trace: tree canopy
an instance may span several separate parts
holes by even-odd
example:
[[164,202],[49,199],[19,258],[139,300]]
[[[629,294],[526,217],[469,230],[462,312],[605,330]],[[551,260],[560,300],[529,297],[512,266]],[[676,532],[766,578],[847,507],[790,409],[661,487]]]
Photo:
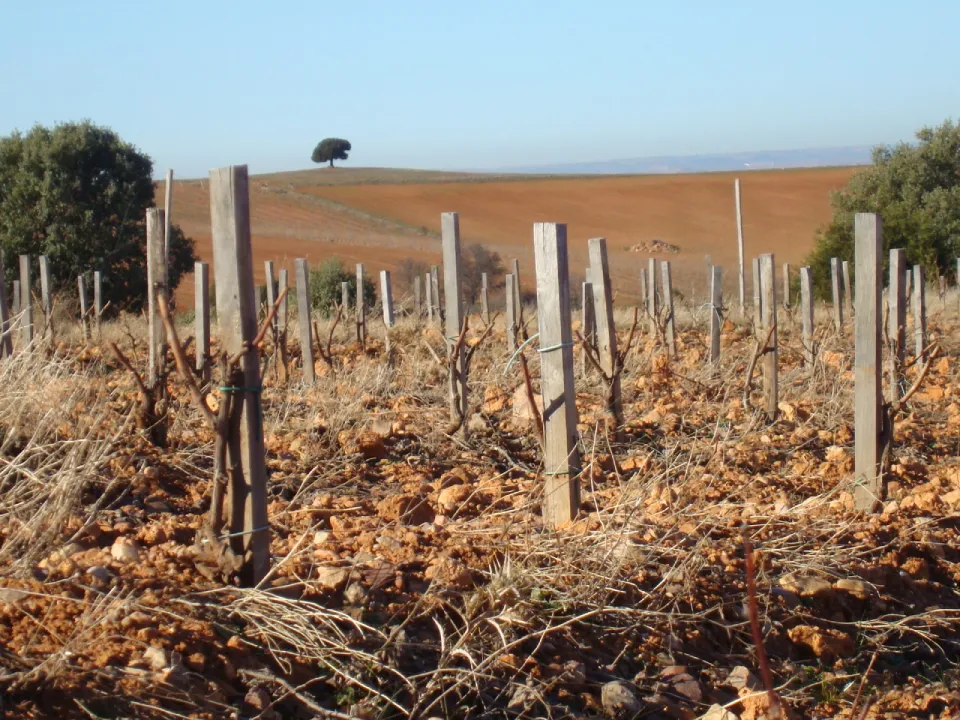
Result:
[[330,167],[334,167],[333,160],[348,160],[348,154],[352,149],[351,143],[345,139],[337,138],[327,138],[318,143],[313,152],[311,158],[314,163],[323,163],[328,162]]
[[[49,257],[54,286],[76,289],[76,276],[98,270],[102,271],[104,300],[114,307],[138,311],[146,301],[146,209],[155,205],[151,159],[109,129],[86,122],[59,124],[51,128],[36,125],[26,134],[16,132],[0,139],[0,247],[8,258],[21,254]],[[175,224],[171,229],[169,279],[174,289],[184,274],[192,270],[196,259],[193,244]],[[16,263],[6,262],[6,270],[12,277]]]
[[822,297],[829,295],[830,257],[854,261],[854,214],[860,212],[879,213],[883,219],[883,249],[905,248],[907,263],[927,265],[929,275],[954,273],[955,259],[960,253],[960,124],[948,120],[936,128],[925,127],[916,133],[918,143],[876,147],[873,153],[873,164],[857,172],[844,189],[831,195],[833,217],[829,225],[818,232],[815,247],[807,261],[812,269],[817,293]]

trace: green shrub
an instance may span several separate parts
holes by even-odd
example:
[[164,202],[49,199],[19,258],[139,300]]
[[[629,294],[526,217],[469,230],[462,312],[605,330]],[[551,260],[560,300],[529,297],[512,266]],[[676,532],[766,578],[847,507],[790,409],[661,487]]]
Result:
[[[323,261],[318,267],[311,270],[309,283],[312,307],[325,317],[329,317],[333,314],[335,306],[341,302],[341,284],[347,281],[349,289],[349,300],[351,307],[355,306],[356,290],[356,275],[347,271],[340,260],[334,257]],[[374,283],[369,276],[365,276],[363,286],[364,305],[368,311],[374,307],[377,299]]]

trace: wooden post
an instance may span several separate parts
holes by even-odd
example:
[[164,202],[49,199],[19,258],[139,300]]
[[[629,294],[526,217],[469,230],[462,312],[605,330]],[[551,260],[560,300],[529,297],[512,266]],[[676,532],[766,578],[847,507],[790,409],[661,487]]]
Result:
[[297,291],[298,314],[300,333],[300,341],[304,382],[311,385],[315,382],[315,367],[312,328],[311,300],[309,290],[309,271],[307,259],[298,257],[295,261],[295,279]]
[[926,324],[927,320],[926,313],[925,290],[925,267],[918,264],[913,267],[913,283],[914,287],[913,298],[915,349],[915,357],[922,363],[926,358],[925,348],[926,344]]
[[518,337],[522,334],[523,318],[523,309],[520,286],[520,277],[519,260],[515,258],[512,261],[512,271],[514,283],[513,286],[514,299],[515,321],[515,325]]
[[366,337],[366,313],[364,293],[364,268],[362,263],[356,264],[356,299],[355,303],[356,313],[356,334],[357,340],[361,345],[365,347]]
[[[275,304],[277,293],[274,277],[274,265],[273,261],[265,261],[264,265],[265,269],[266,307],[266,313]],[[277,313],[271,322],[271,330],[274,338],[277,337],[279,329],[279,318]]]
[[761,333],[761,329],[763,322],[763,316],[762,309],[763,297],[761,291],[760,260],[758,256],[752,259],[753,295],[753,317],[755,334],[759,337]]
[[431,273],[426,273],[424,276],[424,283],[425,303],[427,311],[428,323],[432,325],[434,321],[434,305],[432,289],[433,287]]
[[674,308],[672,293],[672,284],[671,269],[669,261],[661,261],[661,266],[663,303],[665,315],[665,338],[668,352],[671,357],[676,357],[676,348]]
[[738,245],[738,274],[739,296],[739,306],[741,317],[743,317],[745,312],[745,268],[744,245],[742,226],[741,195],[740,188],[740,181],[737,177],[735,180],[735,202]]
[[812,269],[808,266],[800,268],[801,315],[802,319],[802,338],[804,362],[805,366],[812,369],[815,361],[816,351],[814,344],[814,307],[812,291]]
[[913,273],[912,266],[906,264],[905,269],[906,280],[905,285],[905,298],[908,303],[912,303],[913,277]]
[[[172,202],[173,170],[169,168],[166,174],[164,216],[164,267],[168,273],[170,264],[171,242]],[[170,299],[169,276],[164,276],[165,283],[168,293],[168,302]]]
[[203,386],[209,384],[211,377],[210,354],[210,302],[209,265],[204,262],[195,262],[194,278],[195,286],[195,331],[196,369],[200,375]]
[[288,378],[287,339],[288,301],[287,296],[283,294],[289,287],[288,271],[285,267],[279,270],[278,276],[277,297],[283,296],[284,298],[277,310],[277,324],[279,331],[277,338],[279,346],[279,356],[277,364],[280,369],[280,378],[281,382],[286,382]]
[[[588,248],[591,271],[592,291],[591,304],[595,313],[595,320],[597,357],[604,374],[613,382],[608,394],[612,400],[615,425],[611,430],[622,436],[623,414],[620,374],[617,367],[618,341],[616,333],[612,299],[612,291],[606,242],[604,238],[593,238],[588,241]],[[566,225],[552,226],[563,229],[563,261],[566,266]],[[540,309],[545,307],[539,293],[540,273],[538,268],[538,301]],[[541,335],[540,343],[543,348],[547,344]],[[548,355],[544,355],[541,360],[546,361]],[[540,258],[538,254],[537,261],[539,269]],[[557,250],[551,250],[555,255]]]
[[505,276],[505,315],[507,347],[508,352],[513,352],[517,349],[516,326],[516,303],[514,291],[514,277],[512,273]]
[[380,273],[382,309],[384,322],[387,328],[392,328],[394,325],[394,312],[392,294],[391,276],[389,270],[382,270]]
[[102,340],[102,321],[103,305],[102,282],[102,273],[99,271],[94,271],[93,277],[94,281],[94,317],[97,334],[97,338],[98,342]]
[[5,270],[3,252],[0,250],[0,334],[0,357],[11,357],[13,353],[13,348],[11,334],[11,321],[10,310],[8,306],[5,278]]
[[647,310],[649,318],[648,322],[650,333],[656,338],[658,335],[658,321],[657,323],[658,309],[657,284],[656,277],[657,260],[654,258],[648,258],[647,286]]
[[791,305],[791,300],[790,296],[791,290],[790,265],[789,263],[783,263],[783,276],[782,280],[783,284],[783,305],[784,309],[789,310]]
[[859,212],[855,217],[855,237],[857,312],[855,324],[855,507],[862,511],[872,511],[882,499],[881,479],[878,472],[880,458],[879,437],[881,431],[882,375],[881,355],[882,225],[880,215]]
[[439,266],[435,265],[431,267],[431,275],[430,280],[432,288],[434,311],[438,323],[442,326],[443,320],[443,315],[441,311],[441,296],[439,278]]
[[597,350],[597,345],[596,314],[593,291],[593,274],[590,267],[585,267],[585,283],[590,285],[589,291],[586,295],[585,305],[588,309],[589,321],[589,326],[585,331],[584,337],[593,349]]
[[80,314],[82,337],[85,342],[90,339],[89,324],[89,310],[87,302],[87,291],[85,279],[84,275],[78,275],[78,289],[80,305]]
[[[210,171],[210,193],[217,314],[222,350],[231,355],[238,354],[256,338],[257,327],[250,228],[248,176],[246,165]],[[267,508],[265,456],[262,420],[260,362],[258,349],[252,347],[241,357],[244,390],[236,392],[234,403],[242,403],[239,442],[230,441],[228,461],[231,547],[245,560],[241,580],[248,585],[255,585],[267,575],[270,562],[270,533]]]
[[[596,329],[596,322],[593,298],[593,284],[589,281],[582,282],[581,311],[581,327],[583,339],[592,349],[596,346],[593,340]],[[590,364],[587,355],[587,351],[585,348],[582,352],[581,377],[586,377],[589,371]]]
[[711,266],[711,292],[710,315],[710,361],[717,364],[720,360],[721,346],[722,318],[722,268],[718,266]]
[[156,208],[148,208],[146,215],[147,245],[148,323],[149,343],[148,370],[147,387],[154,387],[165,370],[166,349],[164,343],[165,332],[159,313],[159,307],[156,297],[161,291],[166,298],[166,272],[165,265],[166,257],[164,243],[164,210]]
[[[543,517],[548,526],[556,527],[575,518],[580,506],[579,475],[581,468],[578,446],[577,413],[575,397],[566,224],[535,223],[534,238],[540,352],[541,356],[541,390],[543,401],[544,441],[544,469],[545,479]],[[595,243],[591,241],[591,265],[601,267],[593,260]]]
[[850,262],[845,260],[841,262],[843,288],[844,312],[845,316],[852,319],[854,314],[852,287],[850,281]]
[[890,344],[889,377],[891,402],[896,402],[900,396],[900,379],[905,360],[906,334],[906,307],[905,284],[906,275],[905,250],[900,248],[890,249],[889,261],[887,336]]
[[834,321],[837,331],[841,331],[843,326],[843,293],[842,282],[840,272],[840,262],[838,258],[831,258],[831,283]]
[[776,421],[778,410],[778,354],[776,284],[774,254],[763,254],[759,256],[761,296],[762,338],[767,338],[763,363],[763,383],[766,415],[769,422]]
[[481,309],[481,316],[485,325],[489,325],[490,320],[488,290],[488,278],[487,273],[481,273],[481,291],[480,295]]
[[419,320],[422,316],[422,295],[421,278],[418,274],[414,279],[414,316]]
[[49,260],[47,256],[41,255],[39,258],[39,264],[41,288],[41,298],[42,308],[44,315],[44,335],[49,334],[52,341],[55,336],[52,313],[52,283]]
[[21,310],[21,302],[22,298],[21,293],[21,284],[19,280],[14,280],[13,285],[13,314],[19,327],[21,320],[19,317]]
[[[463,312],[461,266],[461,255],[458,213],[448,212],[441,215],[441,226],[444,276],[445,330],[448,352],[452,350],[463,328]],[[459,424],[460,434],[465,437],[468,433],[467,426],[467,415],[468,407],[465,347],[463,347],[456,360],[449,368],[449,398],[451,421]]]
[[31,280],[30,255],[19,255],[20,282],[20,312],[22,313],[21,330],[24,348],[32,342],[33,337],[32,288]]

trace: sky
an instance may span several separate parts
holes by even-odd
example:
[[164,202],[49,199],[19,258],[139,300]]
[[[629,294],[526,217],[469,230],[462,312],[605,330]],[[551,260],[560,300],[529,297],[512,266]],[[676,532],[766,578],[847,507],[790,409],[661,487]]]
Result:
[[639,157],[878,144],[909,140],[920,127],[960,116],[960,75],[955,51],[960,1],[810,0],[793,3],[745,0],[569,2],[565,0],[396,1],[170,0],[158,4],[125,0],[4,0],[0,9],[4,31],[0,49],[0,134],[84,118],[112,128],[154,159],[156,176],[173,167],[179,177],[201,177],[214,167],[247,163],[252,173],[309,168],[312,148],[325,136],[345,137],[354,146],[347,166],[481,169]]

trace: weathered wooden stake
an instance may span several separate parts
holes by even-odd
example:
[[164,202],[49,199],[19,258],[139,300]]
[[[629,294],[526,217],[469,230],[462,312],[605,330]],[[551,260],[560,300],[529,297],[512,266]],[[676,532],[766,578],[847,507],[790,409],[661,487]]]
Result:
[[853,293],[850,281],[850,265],[849,261],[844,260],[841,264],[843,288],[844,312],[845,316],[852,320],[854,313]]
[[297,291],[298,314],[304,383],[311,384],[315,382],[315,367],[312,331],[312,319],[309,286],[309,271],[307,259],[298,257],[295,261],[295,279]]
[[656,272],[657,268],[657,260],[654,258],[648,258],[647,287],[647,310],[649,318],[648,322],[650,333],[656,338],[658,335],[658,301]]
[[812,369],[814,365],[816,354],[814,335],[814,307],[812,289],[812,269],[808,266],[800,268],[801,315],[802,323],[802,338],[804,362],[806,367]]
[[103,305],[102,282],[102,275],[101,271],[94,271],[93,275],[94,285],[94,318],[98,342],[102,339],[102,321]]
[[[649,308],[649,296],[647,288],[647,270],[641,270],[639,277],[640,300],[639,304],[641,308]],[[647,324],[649,330],[649,321]]]
[[761,329],[763,322],[762,306],[763,300],[761,289],[760,264],[759,256],[752,259],[752,273],[753,283],[752,287],[753,293],[753,317],[755,334],[759,337],[761,334]]
[[[463,310],[461,264],[461,255],[458,213],[449,212],[441,214],[441,226],[444,278],[445,320],[445,330],[448,352],[452,352],[463,327]],[[451,422],[459,425],[459,433],[466,438],[468,432],[468,405],[466,367],[466,348],[463,347],[449,369],[449,399]]]
[[722,316],[723,305],[722,300],[722,268],[718,266],[711,266],[711,288],[710,319],[709,323],[710,331],[710,361],[717,364],[720,360],[721,348]]
[[778,350],[776,274],[773,254],[763,254],[759,256],[760,270],[761,307],[762,327],[761,338],[767,338],[764,350],[763,373],[763,384],[766,414],[769,422],[776,421],[778,410]]
[[287,337],[288,303],[288,297],[284,293],[288,288],[289,282],[287,269],[283,268],[279,270],[278,277],[277,297],[283,296],[283,300],[278,308],[276,315],[279,330],[277,338],[279,356],[277,362],[280,371],[279,380],[285,383],[288,378]]
[[895,248],[889,251],[888,313],[887,322],[887,334],[890,345],[889,373],[890,401],[895,403],[900,397],[900,380],[905,361],[906,333],[906,316],[907,312],[905,290],[906,268],[905,249]]
[[39,264],[41,288],[41,298],[42,308],[44,315],[44,335],[49,334],[52,341],[55,335],[52,313],[52,283],[49,259],[44,254],[39,257]]
[[248,175],[246,166],[235,166],[210,171],[210,193],[217,315],[222,351],[233,356],[246,350],[241,359],[243,389],[231,391],[237,393],[234,402],[242,404],[239,438],[230,439],[228,462],[231,547],[244,561],[240,579],[247,585],[256,585],[267,575],[270,563],[270,532],[267,509],[265,454],[262,419],[260,361],[258,349],[249,347],[258,333],[255,301],[249,207]]
[[149,346],[147,386],[153,388],[165,371],[166,348],[164,343],[165,331],[159,312],[157,297],[160,292],[166,296],[166,281],[167,273],[165,267],[166,257],[164,243],[164,210],[157,208],[148,208],[146,215],[147,247],[148,322]]
[[[604,375],[611,379],[613,384],[609,391],[613,404],[612,408],[616,427],[608,429],[620,433],[624,421],[620,374],[617,367],[618,345],[613,308],[609,263],[605,238],[593,238],[588,241],[588,249],[591,271],[592,296],[590,301],[596,316],[595,322],[597,357]],[[566,263],[566,225],[556,226],[563,229],[563,242],[564,266]],[[538,269],[538,302],[540,308],[544,308],[543,301],[539,295],[540,274]],[[546,343],[541,335],[540,341],[542,348]],[[540,261],[538,254],[538,267]]]
[[661,261],[661,266],[663,302],[665,317],[665,338],[668,352],[671,357],[676,357],[676,330],[674,314],[674,306],[672,292],[672,284],[671,269],[669,261]]
[[21,303],[22,297],[20,288],[21,284],[19,280],[13,280],[13,300],[12,304],[13,306],[12,310],[14,318],[16,318],[16,323],[19,327],[21,321],[19,317],[21,310]]
[[432,325],[434,321],[434,309],[432,276],[429,272],[424,275],[424,283],[425,301],[428,319],[428,323]]
[[443,314],[441,311],[441,296],[439,276],[439,266],[435,265],[431,267],[431,275],[430,280],[432,288],[433,304],[433,310],[438,323],[442,326],[443,320]]
[[783,276],[782,280],[783,284],[783,307],[789,311],[791,304],[791,288],[790,265],[789,263],[783,263]]
[[523,324],[523,308],[521,296],[519,260],[515,258],[512,261],[512,272],[514,280],[513,290],[514,294],[514,304],[516,328],[518,337],[521,335],[521,331]]
[[855,325],[855,507],[862,511],[872,511],[882,499],[881,478],[879,474],[882,391],[881,387],[882,369],[881,359],[882,225],[880,215],[859,212],[855,217],[855,237],[857,312]]
[[359,263],[356,266],[356,302],[355,300],[356,314],[355,320],[356,326],[356,337],[358,342],[365,347],[366,339],[366,313],[364,293],[364,269],[363,264]]
[[388,329],[394,327],[394,312],[392,294],[391,274],[387,269],[380,271],[381,295],[383,318],[385,324]]
[[907,302],[912,304],[913,278],[913,271],[912,266],[906,264],[905,269],[906,280],[905,283],[905,297]]
[[11,321],[10,310],[8,306],[5,279],[4,253],[0,250],[0,334],[0,357],[11,357],[13,353],[13,348],[11,334]]
[[22,315],[21,324],[21,331],[24,348],[31,344],[33,337],[33,312],[30,255],[19,255],[20,281],[20,311]]
[[[168,169],[166,174],[164,216],[164,266],[168,272],[170,264],[171,242],[172,202],[173,179],[174,173],[172,169]],[[165,276],[165,281],[168,293],[168,301],[170,298],[169,277]]]
[[483,321],[485,325],[489,325],[490,319],[488,289],[488,278],[487,273],[481,273],[481,289],[480,293],[481,315]]
[[[264,265],[265,271],[266,308],[272,308],[275,303],[277,295],[277,291],[274,278],[274,265],[273,261],[265,261]],[[271,322],[272,337],[276,338],[279,330],[279,314],[275,314]],[[269,310],[264,311],[269,313]]]
[[87,302],[87,289],[84,275],[78,275],[78,289],[80,305],[80,314],[82,338],[85,342],[90,339],[89,324],[89,310]]
[[918,264],[913,267],[914,302],[913,306],[914,318],[915,356],[922,363],[926,358],[925,348],[926,344],[926,328],[927,322],[925,292],[925,267]]
[[209,266],[206,262],[195,262],[194,278],[195,286],[195,339],[196,359],[195,366],[201,378],[202,385],[208,385],[211,379],[210,336],[210,299]]
[[516,303],[514,289],[514,274],[506,274],[505,279],[505,328],[508,352],[513,352],[517,349],[516,324]]
[[[541,390],[543,401],[544,443],[544,469],[545,481],[543,515],[546,525],[554,527],[573,520],[577,515],[580,503],[579,476],[581,466],[578,448],[577,413],[575,395],[566,224],[536,223],[534,227],[534,243],[537,284],[538,319],[541,362]],[[600,268],[591,255],[591,265]]]
[[738,244],[738,275],[739,297],[739,308],[741,317],[743,317],[745,312],[745,267],[744,244],[742,225],[741,196],[740,187],[740,181],[738,177],[735,181],[735,202]]
[[842,331],[844,318],[843,311],[843,290],[840,269],[840,262],[838,258],[831,258],[831,283],[834,320],[835,327],[838,331]]

